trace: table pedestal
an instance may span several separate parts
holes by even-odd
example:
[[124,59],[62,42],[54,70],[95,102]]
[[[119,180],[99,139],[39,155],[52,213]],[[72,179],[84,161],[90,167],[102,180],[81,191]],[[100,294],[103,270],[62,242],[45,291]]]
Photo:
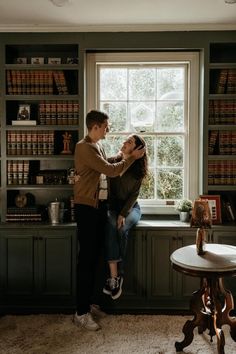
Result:
[[233,297],[230,291],[224,288],[222,277],[207,277],[202,279],[202,286],[198,291],[194,292],[190,301],[190,308],[194,315],[193,320],[188,320],[184,325],[182,330],[185,336],[183,342],[175,342],[176,352],[182,351],[184,347],[190,345],[194,337],[193,332],[194,328],[198,327],[199,334],[201,334],[208,329],[212,342],[212,338],[215,334],[217,337],[217,342],[218,354],[224,354],[225,339],[223,331],[221,327],[226,324],[230,326],[230,334],[233,340],[236,342],[236,318],[229,315],[230,311],[234,308],[234,304]]

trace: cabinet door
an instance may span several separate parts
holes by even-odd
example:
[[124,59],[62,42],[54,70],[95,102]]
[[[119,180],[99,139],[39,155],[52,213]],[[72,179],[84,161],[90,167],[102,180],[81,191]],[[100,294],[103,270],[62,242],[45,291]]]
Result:
[[146,257],[147,267],[147,295],[148,305],[151,307],[164,307],[168,308],[173,306],[171,304],[176,292],[176,285],[175,283],[176,279],[170,260],[170,256],[171,254],[177,246],[177,233],[174,231],[147,231],[147,253]]
[[24,296],[32,295],[34,291],[34,268],[35,242],[34,243],[35,233],[30,230],[25,230],[21,232],[20,230],[6,229],[8,230],[1,230],[0,235],[1,249],[0,247],[1,267],[0,273],[1,277],[1,285],[2,293],[8,297],[15,296],[19,301],[19,297]]
[[[198,277],[194,277],[186,275],[182,275],[181,273],[178,273],[177,279],[177,284],[179,296],[183,299],[185,299],[185,303],[189,306],[188,298],[189,300],[193,292],[199,289],[200,285],[200,280]],[[178,231],[178,248],[180,247],[184,247],[190,245],[195,245],[196,241],[196,229],[192,230],[186,231]],[[197,256],[197,251],[196,254]]]
[[75,255],[76,251],[75,240],[75,232],[73,231],[62,229],[64,230],[48,228],[50,229],[40,230],[38,234],[38,262],[37,267],[38,271],[36,276],[39,293],[46,296],[53,296],[57,295],[62,296],[71,296],[75,291],[74,279],[75,277],[75,262],[76,264]]
[[[225,244],[236,246],[236,232],[234,231],[213,231],[213,241],[214,243]],[[228,288],[233,294],[236,302],[236,278],[234,277],[225,277],[224,279],[225,287]]]

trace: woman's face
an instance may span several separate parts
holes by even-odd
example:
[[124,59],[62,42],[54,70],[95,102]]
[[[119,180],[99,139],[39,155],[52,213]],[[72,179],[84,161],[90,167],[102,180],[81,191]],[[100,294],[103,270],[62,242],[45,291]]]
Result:
[[121,149],[122,153],[127,154],[133,153],[132,152],[136,147],[135,138],[133,136],[129,136],[124,142]]

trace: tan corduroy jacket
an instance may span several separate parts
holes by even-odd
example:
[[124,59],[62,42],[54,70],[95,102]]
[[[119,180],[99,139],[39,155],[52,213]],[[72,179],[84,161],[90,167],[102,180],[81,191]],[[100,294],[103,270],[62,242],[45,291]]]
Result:
[[80,177],[76,179],[74,186],[74,202],[77,204],[83,204],[88,205],[93,207],[97,207],[98,203],[99,180],[101,173],[102,173],[109,177],[115,177],[119,175],[124,173],[130,165],[134,162],[134,158],[130,157],[119,162],[115,163],[110,163],[106,158],[104,150],[99,143],[96,144],[92,142],[89,136],[87,136],[76,144],[75,153],[75,164],[76,176]]

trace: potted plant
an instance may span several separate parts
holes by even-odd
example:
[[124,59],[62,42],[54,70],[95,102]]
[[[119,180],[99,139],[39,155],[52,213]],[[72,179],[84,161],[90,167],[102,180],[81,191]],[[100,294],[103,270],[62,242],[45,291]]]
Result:
[[176,202],[175,208],[178,212],[179,211],[180,216],[180,220],[185,222],[189,221],[190,213],[193,207],[193,204],[191,200],[187,199],[182,199]]

